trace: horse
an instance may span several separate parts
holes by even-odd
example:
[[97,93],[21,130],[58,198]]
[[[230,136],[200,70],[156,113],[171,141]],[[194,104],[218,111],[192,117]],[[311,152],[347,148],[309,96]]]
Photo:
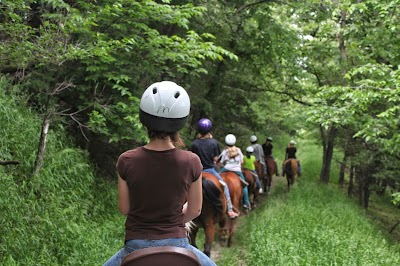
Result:
[[258,200],[259,190],[257,189],[257,185],[256,178],[253,172],[247,169],[243,169],[242,171],[245,178],[245,181],[249,183],[248,187],[247,185],[248,190],[249,198],[251,205],[254,206],[255,201],[257,201]]
[[203,252],[210,257],[212,244],[214,240],[216,230],[216,226],[218,223],[220,227],[224,227],[226,223],[227,217],[226,213],[227,211],[227,205],[224,190],[217,177],[210,173],[202,172],[203,201],[201,214],[197,218],[193,220],[195,226],[190,230],[189,235],[190,243],[196,247],[196,235],[199,228],[203,228],[205,237],[204,248]]
[[257,174],[259,177],[261,184],[262,182],[263,191],[265,192],[269,191],[267,190],[268,184],[268,176],[265,175],[263,163],[262,165],[258,159],[255,163],[256,170]]
[[[231,199],[233,207],[238,212],[239,212],[242,200],[243,195],[243,191],[244,185],[239,176],[235,172],[229,171],[220,173],[220,175],[227,185],[229,189]],[[236,226],[237,219],[228,219],[227,223],[226,223],[225,227],[221,227],[220,234],[223,238],[227,240],[227,247],[230,247],[232,243],[232,237],[235,230]]]
[[269,192],[270,191],[273,177],[276,173],[277,172],[276,165],[275,161],[274,160],[271,156],[266,156],[265,159],[265,163],[267,167],[267,176],[268,174],[267,181],[267,192]]
[[291,187],[294,183],[298,175],[298,162],[297,160],[292,158],[293,159],[288,159],[284,161],[283,166],[283,171],[282,176],[286,175],[287,179],[287,190],[289,193],[290,189],[290,185]]

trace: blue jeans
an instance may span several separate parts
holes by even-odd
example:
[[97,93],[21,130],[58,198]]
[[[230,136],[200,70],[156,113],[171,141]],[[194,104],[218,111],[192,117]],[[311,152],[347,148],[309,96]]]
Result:
[[[248,190],[247,186],[243,188],[243,204],[249,206],[250,206],[249,196],[248,194]],[[235,172],[241,179],[245,181],[245,179],[242,173],[243,172],[237,171],[233,171],[231,172]],[[223,168],[220,169],[219,173],[230,171],[223,167]]]
[[[228,185],[224,186],[224,192],[226,197],[227,205],[227,212],[232,211],[232,207],[233,208],[231,200],[228,186],[226,186]],[[223,179],[222,178],[214,168],[209,168],[207,169],[203,169],[204,172],[207,172],[212,174],[218,178],[219,180],[223,181]]]
[[257,187],[258,189],[262,188],[260,180],[258,175],[257,174],[256,170],[249,170],[252,171],[254,173],[257,185]]
[[171,246],[182,247],[187,249],[193,251],[199,260],[200,264],[203,266],[216,266],[216,264],[206,255],[202,252],[196,248],[190,245],[187,238],[168,238],[170,239],[150,240],[131,240],[127,241],[122,249],[121,249],[106,262],[102,266],[120,266],[124,258],[130,253],[137,250],[149,247],[164,246]]

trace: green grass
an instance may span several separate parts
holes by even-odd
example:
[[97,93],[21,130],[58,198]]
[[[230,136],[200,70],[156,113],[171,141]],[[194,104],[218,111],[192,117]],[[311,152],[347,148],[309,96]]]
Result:
[[[299,152],[299,156],[302,160],[303,174],[290,192],[285,192],[286,181],[282,178],[276,179],[275,185],[270,196],[263,202],[262,206],[240,220],[240,225],[234,238],[234,245],[230,248],[222,248],[222,254],[216,263],[221,266],[228,265],[343,265],[400,265],[400,245],[392,243],[368,217],[366,213],[352,200],[348,198],[334,185],[325,185],[317,182],[321,163],[320,151],[312,141],[301,141],[302,148]],[[332,177],[338,174],[333,167]]]

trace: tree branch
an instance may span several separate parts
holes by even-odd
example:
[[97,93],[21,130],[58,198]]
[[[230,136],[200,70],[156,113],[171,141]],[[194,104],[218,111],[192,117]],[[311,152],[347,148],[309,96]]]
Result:
[[277,0],[262,0],[252,3],[242,5],[240,8],[239,7],[235,13],[238,13],[244,10],[245,9],[250,8],[256,5],[268,2],[272,2],[284,4],[294,7],[288,3]]
[[5,161],[0,161],[0,165],[17,165],[21,162],[18,161],[12,160],[7,160]]

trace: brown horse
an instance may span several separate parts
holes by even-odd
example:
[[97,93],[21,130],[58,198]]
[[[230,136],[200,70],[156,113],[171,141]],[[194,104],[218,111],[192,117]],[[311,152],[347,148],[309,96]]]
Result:
[[220,227],[224,227],[226,222],[227,217],[226,213],[227,209],[226,198],[224,192],[224,190],[217,177],[210,173],[204,172],[202,174],[203,199],[202,210],[200,215],[195,219],[193,221],[195,225],[189,232],[189,236],[191,244],[196,247],[196,235],[199,228],[204,228],[205,239],[204,248],[203,252],[210,257],[212,244],[214,240],[216,229],[216,224],[220,224]]
[[[239,212],[242,200],[243,194],[243,189],[244,185],[239,176],[234,172],[228,171],[220,173],[220,177],[221,176],[228,186],[233,207],[238,212]],[[230,247],[232,242],[232,236],[236,228],[236,223],[237,219],[228,219],[228,220],[224,228],[221,228],[221,236],[227,240],[227,246]]]
[[267,176],[268,174],[267,181],[267,192],[269,192],[270,191],[273,178],[277,171],[276,166],[276,164],[274,160],[271,156],[267,156],[266,158],[265,156],[265,161],[267,168]]
[[298,161],[295,159],[287,159],[283,164],[283,171],[282,176],[286,175],[287,179],[287,190],[289,193],[290,189],[290,188],[294,183],[298,175]]
[[259,160],[255,162],[256,171],[259,177],[261,184],[262,182],[263,191],[265,192],[269,191],[267,190],[268,184],[268,176],[265,175],[263,163],[262,165]]
[[251,205],[252,206],[254,206],[256,201],[258,200],[259,191],[257,188],[256,178],[253,172],[247,169],[243,169],[242,171],[246,181],[247,182],[250,184],[247,186],[248,190],[249,198]]

